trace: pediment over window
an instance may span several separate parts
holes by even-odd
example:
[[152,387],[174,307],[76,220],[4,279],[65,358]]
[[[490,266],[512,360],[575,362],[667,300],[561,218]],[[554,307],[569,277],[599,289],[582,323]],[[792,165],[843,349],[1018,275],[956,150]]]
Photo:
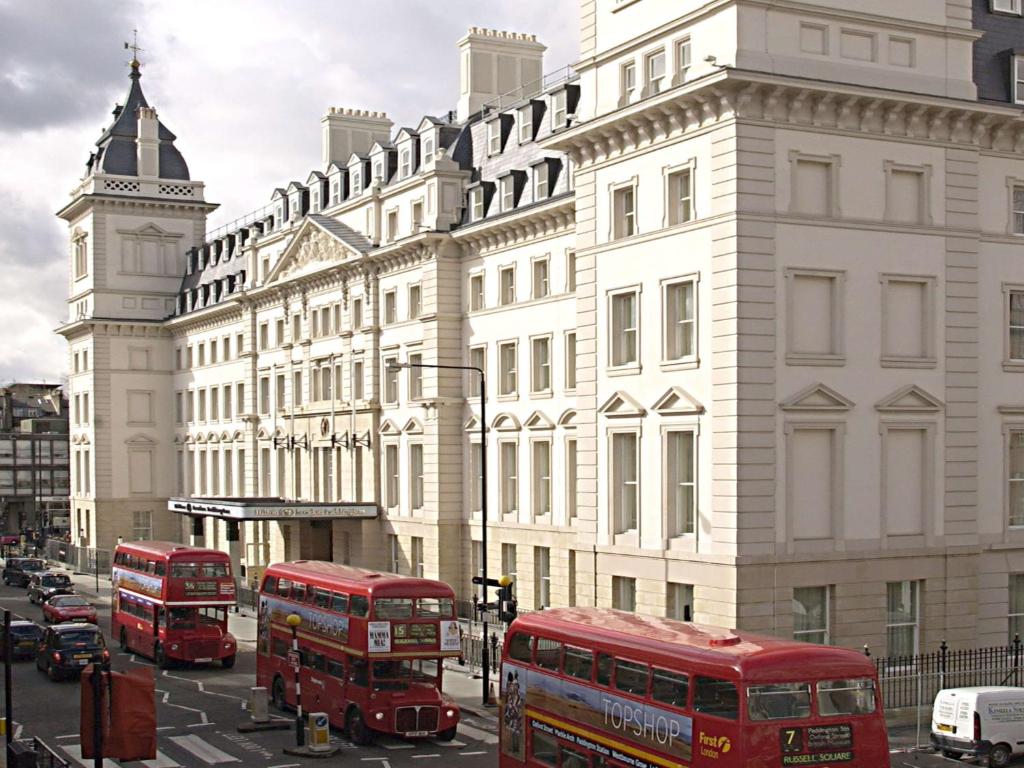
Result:
[[162,228],[158,225],[154,223],[148,223],[137,229],[131,230],[118,230],[119,235],[120,234],[146,238],[165,238],[177,240],[183,238],[182,234],[171,232]]
[[219,435],[220,442],[229,442],[233,439],[229,432],[225,431]]
[[423,428],[421,423],[415,418],[410,418],[403,427],[403,431],[407,434],[423,434]]
[[266,283],[284,280],[330,267],[349,259],[360,256],[370,249],[370,244],[364,236],[339,221],[311,213],[305,219],[296,234],[267,276]]
[[464,424],[464,431],[474,431],[478,432],[480,429],[480,421],[476,415],[472,415]]
[[[194,437],[194,442],[200,444],[206,444],[206,436],[203,434],[199,434]],[[261,432],[265,436],[265,431],[264,433],[262,429]]]
[[854,408],[855,403],[822,383],[817,383],[797,393],[781,403],[780,408],[785,411],[844,412]]
[[195,441],[194,437],[190,434],[189,434],[184,437],[183,443],[187,444],[191,444],[195,443]]
[[[183,443],[184,442],[183,438],[179,435],[176,434],[173,439],[173,443],[179,445]],[[75,442],[74,438],[71,442]]]
[[140,446],[151,446],[156,445],[156,441],[149,436],[138,432],[137,434],[133,435],[125,440],[125,444]]
[[270,435],[264,427],[260,427],[257,433],[257,439],[262,440],[266,440],[270,439]]
[[919,412],[934,413],[944,409],[944,403],[940,400],[916,385],[908,385],[880,400],[875,406],[878,411],[885,412]]
[[72,444],[81,445],[87,445],[91,443],[87,434],[80,434],[72,437],[71,440]]
[[652,406],[652,410],[663,415],[688,415],[703,414],[705,410],[704,406],[695,398],[679,386],[673,386],[662,395]]
[[398,435],[401,431],[392,419],[385,419],[378,428],[378,434],[385,435]]
[[555,425],[553,421],[539,410],[533,412],[526,420],[525,425],[528,430],[549,430],[554,429]]
[[491,429],[507,432],[520,430],[522,426],[518,419],[513,415],[509,413],[500,413],[492,422]]
[[558,420],[558,425],[564,428],[576,428],[576,423],[577,411],[574,409],[568,409],[562,413]]
[[630,417],[640,417],[646,415],[646,409],[635,399],[623,391],[617,391],[597,410],[607,418]]
[[219,435],[212,432],[207,435],[206,440],[209,443],[220,443]]
[[232,437],[234,441],[241,441],[245,438],[241,430],[236,430]]

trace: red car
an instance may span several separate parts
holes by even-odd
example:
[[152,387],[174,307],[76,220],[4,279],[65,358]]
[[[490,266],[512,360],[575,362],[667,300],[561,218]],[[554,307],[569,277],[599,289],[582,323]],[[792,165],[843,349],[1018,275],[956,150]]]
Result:
[[76,622],[96,624],[97,619],[97,612],[95,607],[82,597],[78,595],[57,595],[48,600],[42,605],[44,621],[53,623]]

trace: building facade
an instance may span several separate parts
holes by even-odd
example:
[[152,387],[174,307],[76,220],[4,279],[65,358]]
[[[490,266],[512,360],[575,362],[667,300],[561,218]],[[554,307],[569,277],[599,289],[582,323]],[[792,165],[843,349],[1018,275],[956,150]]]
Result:
[[[1024,123],[1024,72],[1011,43],[1023,34],[1020,0],[864,0],[853,10],[838,0],[582,0],[580,61],[570,70],[544,75],[542,46],[533,36],[473,28],[458,43],[461,72],[456,110],[397,130],[382,112],[332,108],[323,119],[322,167],[272,192],[270,204],[222,230],[206,232],[207,202],[142,91],[134,62],[131,90],[62,215],[71,230],[71,317],[62,329],[74,361],[88,351],[92,365],[72,376],[72,393],[92,393],[93,417],[73,430],[73,528],[86,546],[110,547],[117,535],[189,538],[228,550],[250,580],[272,561],[315,557],[445,579],[467,598],[482,564],[483,507],[487,496],[488,575],[514,574],[521,607],[598,604],[895,653],[935,646],[1001,643],[1019,629],[1024,603],[1024,407],[1017,378],[1024,372]],[[479,444],[483,406],[488,446]]]

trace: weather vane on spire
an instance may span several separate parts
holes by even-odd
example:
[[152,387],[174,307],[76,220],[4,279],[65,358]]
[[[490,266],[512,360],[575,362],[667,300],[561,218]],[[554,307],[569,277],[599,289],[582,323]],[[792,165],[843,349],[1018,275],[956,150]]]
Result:
[[124,42],[124,48],[133,51],[133,57],[131,66],[137,68],[140,64],[138,58],[138,53],[143,50],[137,45],[137,29],[133,29],[133,40],[131,44]]

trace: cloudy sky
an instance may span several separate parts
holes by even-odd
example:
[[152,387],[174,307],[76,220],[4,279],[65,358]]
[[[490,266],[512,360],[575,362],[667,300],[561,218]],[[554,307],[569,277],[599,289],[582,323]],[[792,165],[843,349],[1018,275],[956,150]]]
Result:
[[177,138],[193,178],[206,182],[206,199],[222,205],[209,220],[210,229],[267,203],[273,188],[294,179],[303,180],[320,162],[320,117],[330,105],[386,111],[398,126],[415,124],[423,114],[439,114],[454,108],[458,96],[456,42],[469,25],[533,33],[546,45],[545,72],[576,61],[579,41],[576,0],[295,0],[285,3],[262,0],[0,0],[0,267],[4,276],[0,305],[0,383],[16,380],[58,380],[66,374],[65,342],[52,331],[67,315],[67,230],[53,214],[67,202],[69,190],[81,176],[90,149],[110,119],[110,111],[127,93],[128,56],[122,45],[138,27],[145,95]]

